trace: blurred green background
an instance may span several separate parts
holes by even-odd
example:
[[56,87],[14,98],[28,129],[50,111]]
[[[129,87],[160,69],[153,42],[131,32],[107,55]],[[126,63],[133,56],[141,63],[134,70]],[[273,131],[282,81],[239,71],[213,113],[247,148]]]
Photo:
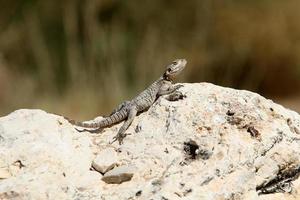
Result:
[[131,98],[159,76],[169,62],[176,58],[186,58],[189,64],[177,81],[184,82],[210,82],[224,86],[255,91],[284,105],[300,112],[300,19],[300,0],[232,0],[224,1],[202,0],[145,0],[141,1],[135,0],[14,0],[7,1],[2,0],[0,11],[0,116],[20,108],[38,108],[79,119],[91,118],[100,114],[108,114],[118,103]]

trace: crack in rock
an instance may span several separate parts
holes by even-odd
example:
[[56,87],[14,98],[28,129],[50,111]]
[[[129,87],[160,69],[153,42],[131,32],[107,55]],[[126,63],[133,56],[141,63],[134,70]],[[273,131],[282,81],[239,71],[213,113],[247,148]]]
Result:
[[300,172],[300,165],[299,165],[295,167],[289,167],[282,169],[277,173],[276,177],[272,179],[268,182],[263,184],[256,187],[256,191],[257,191],[259,195],[265,194],[278,193],[291,193],[292,191],[292,181],[293,181],[299,178]]

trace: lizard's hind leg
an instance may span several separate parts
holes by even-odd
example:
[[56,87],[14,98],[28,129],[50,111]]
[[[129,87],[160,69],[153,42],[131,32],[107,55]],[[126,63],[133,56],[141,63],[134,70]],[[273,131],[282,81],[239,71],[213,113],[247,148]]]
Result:
[[123,143],[123,140],[126,136],[125,132],[131,124],[134,118],[137,115],[137,111],[136,107],[131,107],[129,110],[128,118],[127,119],[121,127],[118,132],[116,136],[114,137],[112,142],[111,143],[115,142],[117,139],[120,145]]

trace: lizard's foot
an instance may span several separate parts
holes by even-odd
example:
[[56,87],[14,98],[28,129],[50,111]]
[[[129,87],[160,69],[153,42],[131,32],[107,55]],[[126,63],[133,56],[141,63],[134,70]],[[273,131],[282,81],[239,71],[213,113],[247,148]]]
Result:
[[118,140],[119,144],[119,145],[123,144],[123,140],[127,135],[131,135],[129,134],[124,134],[126,133],[121,134],[119,133],[114,137],[113,138],[112,142],[109,143],[111,144]]
[[185,96],[187,95],[182,94],[180,91],[176,91],[166,97],[167,100],[170,101],[176,101],[181,100],[187,97]]

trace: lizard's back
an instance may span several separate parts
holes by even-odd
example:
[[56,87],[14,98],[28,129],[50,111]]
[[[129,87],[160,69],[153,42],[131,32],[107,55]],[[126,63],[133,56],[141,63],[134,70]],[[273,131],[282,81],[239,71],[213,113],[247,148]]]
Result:
[[147,109],[155,102],[160,85],[160,80],[157,80],[152,84],[145,90],[143,91],[132,100],[133,105],[135,105],[138,112],[145,111],[143,110]]

